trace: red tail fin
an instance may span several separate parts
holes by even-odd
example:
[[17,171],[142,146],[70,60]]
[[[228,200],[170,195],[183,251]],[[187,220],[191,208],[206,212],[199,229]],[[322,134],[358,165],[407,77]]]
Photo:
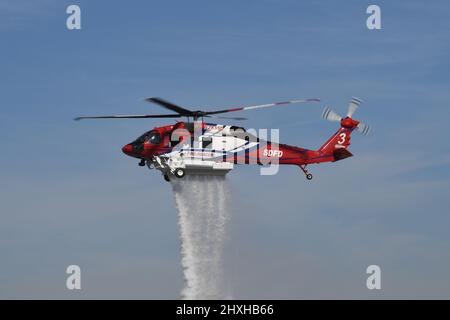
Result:
[[342,126],[318,151],[323,155],[329,155],[334,157],[334,161],[341,160],[353,156],[347,149],[350,144],[350,140],[353,129],[346,128]]

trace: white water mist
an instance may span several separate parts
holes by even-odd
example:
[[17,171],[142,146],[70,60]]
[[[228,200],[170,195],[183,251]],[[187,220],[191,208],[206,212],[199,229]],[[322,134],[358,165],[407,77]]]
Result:
[[223,270],[223,251],[226,225],[230,217],[227,182],[225,176],[212,176],[190,175],[180,179],[173,178],[171,182],[174,192],[176,204],[178,211],[178,219],[181,244],[181,256],[185,282],[185,286],[181,292],[182,299],[223,299],[230,295],[224,287]]

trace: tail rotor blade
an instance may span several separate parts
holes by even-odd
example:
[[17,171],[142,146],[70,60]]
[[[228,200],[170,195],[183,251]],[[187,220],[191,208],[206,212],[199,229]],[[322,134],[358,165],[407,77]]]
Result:
[[347,115],[348,117],[352,117],[354,113],[358,108],[359,106],[363,101],[361,99],[354,97],[353,97],[349,105]]
[[359,123],[357,127],[358,131],[362,134],[364,135],[368,134],[370,130],[370,126],[366,124],[362,123]]
[[329,121],[341,121],[342,118],[335,112],[329,107],[326,107],[323,112],[322,114],[322,118]]

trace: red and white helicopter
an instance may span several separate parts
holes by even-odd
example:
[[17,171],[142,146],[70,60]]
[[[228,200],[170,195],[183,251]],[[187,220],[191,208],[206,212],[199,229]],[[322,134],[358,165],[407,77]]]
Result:
[[[204,118],[216,118],[242,120],[247,118],[227,118],[216,115],[219,114],[247,110],[280,106],[297,103],[319,102],[319,99],[296,100],[244,107],[229,108],[213,111],[192,111],[159,98],[147,98],[146,101],[155,103],[174,112],[173,114],[142,115],[86,116],[75,118],[75,120],[89,119],[152,118],[176,118],[187,117],[188,121],[177,122],[176,124],[157,127],[145,133],[134,141],[124,146],[121,150],[127,155],[141,160],[138,165],[161,171],[166,181],[170,181],[170,177],[183,178],[186,173],[205,174],[224,174],[233,169],[234,164],[255,164],[262,165],[266,164],[297,165],[304,173],[307,179],[311,180],[312,176],[306,169],[307,165],[325,162],[334,162],[353,156],[348,150],[351,132],[356,129],[365,135],[369,132],[369,126],[351,118],[362,101],[357,98],[352,98],[348,108],[347,116],[343,118],[329,108],[325,108],[322,117],[330,121],[340,121],[341,128],[335,133],[317,150],[310,150],[294,146],[263,140],[248,132],[242,127],[209,123],[204,122]],[[194,121],[190,122],[191,117]]]

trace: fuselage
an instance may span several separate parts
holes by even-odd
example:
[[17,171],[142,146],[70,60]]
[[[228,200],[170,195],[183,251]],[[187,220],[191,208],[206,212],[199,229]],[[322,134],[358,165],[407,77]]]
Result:
[[173,125],[157,127],[147,132],[129,144],[125,145],[122,149],[125,154],[140,159],[151,161],[155,156],[174,157],[190,157],[206,161],[225,162],[231,162],[235,164],[268,164],[273,163],[298,165],[321,162],[326,158],[318,151],[311,150],[279,143],[274,143],[257,137],[241,127],[200,122],[195,124],[191,123],[179,122]]

